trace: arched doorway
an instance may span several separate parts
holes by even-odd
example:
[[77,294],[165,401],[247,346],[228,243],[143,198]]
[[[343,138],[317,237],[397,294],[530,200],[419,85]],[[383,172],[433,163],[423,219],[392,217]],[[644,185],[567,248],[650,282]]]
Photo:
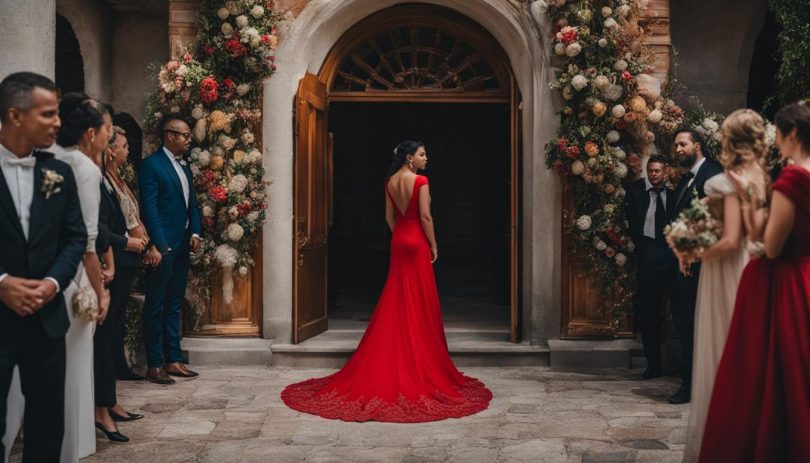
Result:
[[330,325],[364,328],[387,274],[388,236],[383,219],[384,199],[381,188],[393,145],[404,138],[418,138],[426,143],[431,157],[429,171],[438,239],[442,257],[436,268],[446,325],[503,333],[504,339],[519,340],[518,261],[518,94],[505,54],[485,28],[448,8],[419,4],[408,4],[388,8],[363,19],[345,33],[328,54],[318,76],[309,75],[302,80],[296,101],[296,147],[294,193],[295,237],[294,256],[293,342],[300,342],[327,329]]
[[55,63],[55,80],[56,86],[60,94],[64,94],[70,92],[82,92],[85,90],[84,69],[84,63],[79,42],[72,26],[68,20],[63,16],[57,13],[56,18]]

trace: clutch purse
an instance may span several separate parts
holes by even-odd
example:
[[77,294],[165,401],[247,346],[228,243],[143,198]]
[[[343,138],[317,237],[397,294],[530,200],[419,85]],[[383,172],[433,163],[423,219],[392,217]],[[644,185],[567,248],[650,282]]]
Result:
[[85,272],[82,267],[81,274],[78,280],[74,280],[78,288],[73,295],[71,301],[72,311],[76,317],[89,322],[97,319],[99,312],[98,300],[95,292],[90,284]]

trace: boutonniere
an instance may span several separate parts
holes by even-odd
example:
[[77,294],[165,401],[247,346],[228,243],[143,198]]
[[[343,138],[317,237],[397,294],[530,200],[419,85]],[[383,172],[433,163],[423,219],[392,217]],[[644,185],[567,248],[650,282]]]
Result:
[[187,164],[187,162],[186,161],[181,159],[179,162],[181,166],[186,166]]
[[51,195],[61,191],[59,185],[64,181],[64,177],[53,170],[44,168],[42,170],[42,186],[41,191],[45,196],[46,201]]

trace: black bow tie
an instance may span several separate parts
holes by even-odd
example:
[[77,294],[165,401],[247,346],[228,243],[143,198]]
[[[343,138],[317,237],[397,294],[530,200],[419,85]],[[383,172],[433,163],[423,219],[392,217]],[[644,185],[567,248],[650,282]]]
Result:
[[664,187],[652,187],[647,190],[650,192],[654,192],[657,194],[659,194],[666,190],[665,189]]

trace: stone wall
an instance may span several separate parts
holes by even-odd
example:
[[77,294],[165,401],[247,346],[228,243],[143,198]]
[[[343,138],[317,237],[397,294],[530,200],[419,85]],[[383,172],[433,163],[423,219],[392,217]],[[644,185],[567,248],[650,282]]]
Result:
[[0,79],[4,78],[11,73],[23,71],[37,72],[54,79],[56,13],[53,0],[35,0],[17,1],[3,0],[0,4],[0,29],[3,33],[2,46],[0,46]]
[[110,39],[112,10],[99,0],[56,0],[56,11],[68,20],[73,28],[79,43],[84,64],[85,82],[85,92],[92,97],[111,102],[112,92],[112,43]]

